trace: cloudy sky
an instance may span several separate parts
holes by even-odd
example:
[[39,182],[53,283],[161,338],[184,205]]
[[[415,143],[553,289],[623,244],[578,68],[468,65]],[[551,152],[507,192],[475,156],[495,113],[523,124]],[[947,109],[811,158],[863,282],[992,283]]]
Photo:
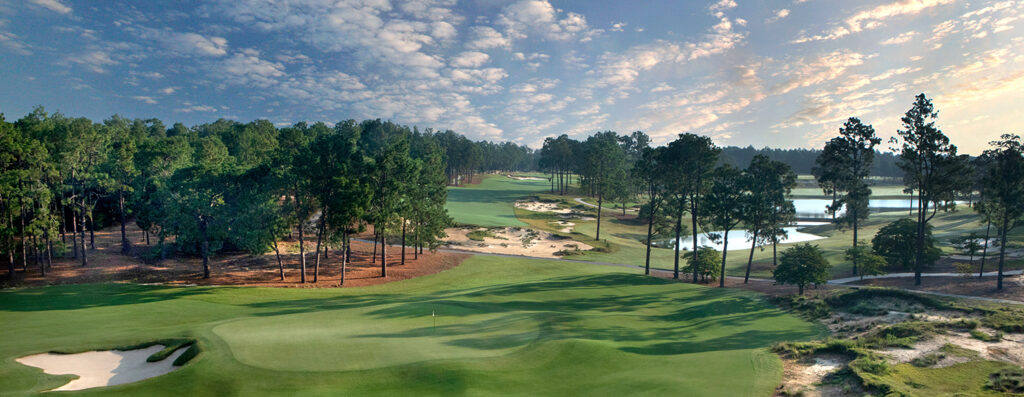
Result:
[[719,144],[785,147],[819,147],[849,116],[859,116],[885,137],[893,135],[916,93],[927,92],[940,111],[940,126],[964,152],[977,153],[1001,133],[1024,131],[1024,0],[992,1],[934,0],[768,0],[672,1],[326,0],[126,1],[0,0],[0,112],[15,120],[39,104],[71,115],[102,119],[114,114],[196,124],[226,118],[244,121],[262,118],[284,126],[298,121],[382,118],[423,128],[452,129],[477,139],[509,140],[537,147],[544,137],[567,133],[578,138],[600,130],[645,131],[662,144],[681,131],[712,135]]

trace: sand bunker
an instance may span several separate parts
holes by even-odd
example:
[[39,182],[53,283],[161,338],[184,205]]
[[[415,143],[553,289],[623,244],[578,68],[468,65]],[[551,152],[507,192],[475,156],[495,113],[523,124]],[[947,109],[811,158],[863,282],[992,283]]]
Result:
[[[469,251],[551,258],[557,258],[556,252],[565,250],[572,251],[577,249],[583,251],[592,249],[593,247],[573,240],[553,235],[547,232],[515,227],[508,227],[504,228],[450,228],[445,230],[448,236],[445,241],[449,248]],[[489,231],[494,237],[484,237],[482,241],[475,241],[468,238],[467,234],[475,230],[480,231]]]
[[57,391],[70,390],[78,390],[129,383],[162,375],[178,369],[173,363],[189,346],[181,347],[164,360],[157,362],[147,362],[146,359],[151,355],[162,350],[165,346],[155,345],[147,348],[127,351],[94,351],[75,354],[55,354],[51,353],[39,354],[23,357],[16,360],[21,364],[41,368],[45,373],[55,375],[76,374],[79,378],[53,390]]
[[518,208],[525,209],[530,211],[539,212],[545,212],[563,214],[568,214],[573,213],[573,209],[563,208],[559,208],[556,203],[548,203],[536,201],[517,201],[513,204]]
[[505,175],[509,178],[515,180],[539,180],[537,181],[543,180],[545,181],[549,179],[537,177],[519,176],[509,175]]

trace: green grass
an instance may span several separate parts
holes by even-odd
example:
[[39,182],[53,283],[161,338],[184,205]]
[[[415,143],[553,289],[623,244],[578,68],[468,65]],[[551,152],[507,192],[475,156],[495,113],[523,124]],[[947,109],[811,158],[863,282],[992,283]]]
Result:
[[551,261],[475,256],[456,268],[434,275],[372,287],[337,289],[284,289],[216,287],[172,287],[119,284],[68,285],[0,291],[0,321],[5,327],[5,342],[0,345],[0,395],[24,395],[56,387],[69,379],[15,363],[15,357],[55,350],[80,351],[128,345],[169,338],[195,338],[203,352],[177,372],[141,382],[93,390],[82,394],[161,395],[313,394],[384,395],[568,395],[577,394],[769,395],[781,377],[781,362],[764,348],[777,341],[817,339],[826,334],[824,328],[783,312],[756,294],[669,282],[626,269]]
[[499,175],[486,175],[480,184],[461,187],[449,187],[446,208],[456,223],[488,227],[495,226],[526,226],[525,223],[516,218],[514,211],[514,202],[519,199],[545,191],[551,187],[547,181],[525,180],[515,180]]

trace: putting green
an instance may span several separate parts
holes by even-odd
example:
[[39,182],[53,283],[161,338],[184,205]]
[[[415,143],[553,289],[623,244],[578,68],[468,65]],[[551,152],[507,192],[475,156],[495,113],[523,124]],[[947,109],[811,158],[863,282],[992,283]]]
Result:
[[545,192],[550,186],[547,180],[514,180],[502,175],[486,175],[480,184],[461,187],[449,187],[446,208],[456,223],[488,227],[497,226],[528,226],[517,218],[514,211],[514,202],[523,197]]
[[825,335],[825,328],[782,312],[757,294],[677,283],[644,276],[630,269],[543,260],[474,256],[457,267],[438,274],[371,287],[336,289],[290,289],[215,287],[173,287],[120,284],[65,285],[0,291],[0,322],[5,328],[5,342],[0,345],[0,395],[27,395],[61,386],[71,377],[50,375],[16,362],[17,357],[54,350],[69,352],[102,349],[183,335],[198,340],[202,353],[178,371],[143,381],[85,391],[97,395],[435,395],[738,395],[770,395],[782,376],[781,361],[764,349],[776,341],[817,339]]
[[[307,313],[241,320],[214,327],[213,332],[225,340],[238,360],[249,365],[275,370],[330,371],[361,370],[442,359],[467,359],[502,355],[528,344],[537,338],[538,332],[537,324],[532,318],[519,314],[487,313],[477,309],[440,304],[413,304],[409,307],[392,307],[380,309],[386,312],[393,310],[409,311],[410,319],[401,319],[389,316],[382,318],[364,310]],[[442,312],[440,316],[431,316],[438,311]]]

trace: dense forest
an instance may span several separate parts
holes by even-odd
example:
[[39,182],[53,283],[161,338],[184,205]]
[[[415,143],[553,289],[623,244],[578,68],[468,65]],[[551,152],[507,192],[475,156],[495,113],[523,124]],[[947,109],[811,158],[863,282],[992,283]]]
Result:
[[[510,143],[474,142],[452,131],[422,131],[382,120],[346,120],[333,125],[300,123],[279,129],[265,119],[244,123],[224,119],[191,127],[176,122],[169,129],[159,119],[128,119],[115,115],[101,122],[48,113],[41,107],[12,123],[0,116],[0,248],[11,276],[19,264],[24,271],[32,262],[45,275],[54,255],[69,255],[88,267],[90,250],[95,249],[95,231],[117,223],[121,228],[122,253],[155,259],[177,254],[202,256],[204,276],[209,277],[208,256],[227,249],[258,254],[275,252],[284,277],[277,242],[297,232],[303,281],[306,275],[306,252],[313,253],[313,281],[317,278],[321,250],[330,245],[347,248],[352,234],[372,227],[379,242],[393,237],[420,250],[436,248],[451,222],[444,209],[447,185],[463,183],[479,172],[528,170],[535,167],[533,150]],[[146,248],[133,247],[124,230],[132,221],[146,233]],[[381,273],[386,275],[385,244],[381,244]],[[315,235],[315,247],[306,247],[305,237]]]
[[[806,149],[802,148],[792,149],[780,149],[768,148],[756,149],[752,146],[743,147],[727,146],[722,148],[720,161],[739,167],[745,167],[756,155],[763,155],[774,161],[779,161],[789,165],[795,173],[803,175],[811,174],[816,160],[820,155],[823,149]],[[903,173],[898,164],[898,154],[890,152],[882,152],[875,150],[874,160],[869,171],[871,176],[886,177],[902,177]]]

